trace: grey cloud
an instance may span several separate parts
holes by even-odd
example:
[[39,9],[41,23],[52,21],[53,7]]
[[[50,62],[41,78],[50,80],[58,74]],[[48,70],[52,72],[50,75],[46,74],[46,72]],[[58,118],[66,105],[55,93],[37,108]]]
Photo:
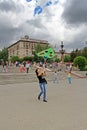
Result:
[[20,28],[14,27],[14,25],[11,20],[11,19],[8,18],[8,16],[6,17],[7,16],[3,17],[4,16],[0,17],[0,48],[6,47],[14,41],[14,38],[16,40],[17,35],[18,37],[19,32],[21,32]]
[[1,30],[0,31],[0,48],[7,47],[8,47],[10,43],[11,45],[13,41],[16,40],[16,35],[17,37],[20,31],[18,28],[15,28],[11,27],[13,28],[9,27],[11,28],[7,27],[9,28],[4,28]]
[[71,50],[75,49],[74,50],[78,48],[79,49],[81,49],[85,47],[86,45],[87,37],[86,39],[87,35],[86,36],[87,32],[87,31],[85,31],[81,32],[78,36],[77,34],[73,39],[73,41],[67,42],[67,39],[65,42],[65,50],[68,50],[73,49]]
[[[23,32],[25,32],[20,34],[24,35],[28,34],[26,35],[28,35],[33,38],[40,39],[44,39],[44,40],[48,39],[49,35],[47,28],[45,27],[46,26],[41,23],[43,22],[39,20],[41,19],[36,19],[38,20],[33,20],[27,21],[24,23],[19,27],[22,31]],[[38,38],[37,36],[38,34]],[[25,34],[25,33],[26,33],[26,34]]]
[[41,19],[36,19],[34,20],[29,20],[25,22],[30,25],[32,25],[30,26],[37,28],[35,27],[40,28],[44,27],[44,25],[40,22],[42,22]]
[[65,21],[67,24],[73,25],[77,26],[78,25],[87,23],[87,0],[67,0],[66,4],[65,5],[64,11],[62,15],[62,17]]
[[[27,21],[23,23],[17,27],[14,27],[10,20],[9,19],[3,22],[3,19],[2,22],[0,21],[1,22],[0,25],[3,25],[1,26],[0,27],[0,48],[6,47],[13,43],[14,41],[18,40],[22,37],[26,35],[29,35],[30,38],[40,39],[47,40],[49,38],[49,34],[47,29],[45,27],[38,19],[36,21],[30,20],[32,21]],[[37,36],[38,34],[38,38]]]
[[0,11],[3,12],[7,12],[5,13],[10,12],[21,12],[23,8],[22,4],[20,7],[17,3],[16,5],[15,2],[11,0],[4,0],[0,2]]

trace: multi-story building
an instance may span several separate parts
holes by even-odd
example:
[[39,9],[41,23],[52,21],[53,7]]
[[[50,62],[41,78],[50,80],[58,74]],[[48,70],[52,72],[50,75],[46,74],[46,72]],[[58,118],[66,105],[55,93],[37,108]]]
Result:
[[22,38],[13,44],[8,47],[8,59],[11,60],[9,59],[13,56],[19,56],[17,57],[22,58],[28,56],[32,56],[32,51],[36,50],[35,49],[35,45],[36,47],[39,43],[41,46],[45,46],[49,45],[48,41],[44,40],[41,40],[29,38],[30,37],[26,35],[26,36]]

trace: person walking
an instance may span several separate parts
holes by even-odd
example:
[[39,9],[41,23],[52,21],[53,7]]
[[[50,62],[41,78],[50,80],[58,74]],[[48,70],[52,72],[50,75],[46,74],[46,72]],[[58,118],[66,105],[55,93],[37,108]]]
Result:
[[56,71],[54,73],[54,78],[53,83],[58,83],[58,75]]
[[30,65],[30,61],[27,61],[26,66],[26,72],[28,75]]
[[39,101],[42,94],[43,96],[43,102],[47,102],[46,97],[46,86],[47,82],[45,78],[46,74],[46,71],[42,68],[37,68],[35,72],[36,72],[36,75],[39,81],[40,91],[38,95],[38,99]]

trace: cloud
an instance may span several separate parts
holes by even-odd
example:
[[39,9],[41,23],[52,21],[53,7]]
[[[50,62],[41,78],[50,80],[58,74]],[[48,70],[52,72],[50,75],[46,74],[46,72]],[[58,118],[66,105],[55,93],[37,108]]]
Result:
[[[36,4],[34,0],[33,0],[30,2],[26,2],[26,0],[0,0],[0,48],[6,47],[20,39],[22,37],[26,35],[29,35],[30,38],[40,39],[44,40],[48,40],[49,43],[53,46],[57,45],[58,51],[60,50],[60,45],[62,40],[64,42],[65,50],[68,51],[72,50],[75,48],[83,48],[85,45],[85,41],[87,41],[87,26],[86,28],[87,20],[87,11],[86,7],[87,3],[86,0],[59,0],[58,4],[45,7],[41,14],[38,15],[38,14],[34,16],[34,9],[36,6]],[[47,1],[48,0],[41,1],[43,0],[38,0],[38,4],[42,7]]]
[[67,24],[69,24],[73,26],[76,26],[82,24],[87,24],[87,0],[67,0],[67,1],[64,6],[64,11],[62,15],[63,19],[65,20]]
[[6,12],[6,13],[11,12],[18,13],[16,12],[21,12],[22,10],[22,6],[20,6],[13,1],[12,0],[8,1],[10,0],[4,0],[0,2],[0,12]]

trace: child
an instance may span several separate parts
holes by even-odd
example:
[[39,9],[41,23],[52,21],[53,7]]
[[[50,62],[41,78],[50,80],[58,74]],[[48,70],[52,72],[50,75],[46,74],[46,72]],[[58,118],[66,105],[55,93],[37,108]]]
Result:
[[57,83],[58,83],[58,75],[56,71],[55,70],[54,77],[54,81],[52,82]]
[[8,66],[6,66],[5,72],[8,73]]
[[67,78],[70,85],[71,83],[71,71],[68,71],[67,74],[68,77]]

